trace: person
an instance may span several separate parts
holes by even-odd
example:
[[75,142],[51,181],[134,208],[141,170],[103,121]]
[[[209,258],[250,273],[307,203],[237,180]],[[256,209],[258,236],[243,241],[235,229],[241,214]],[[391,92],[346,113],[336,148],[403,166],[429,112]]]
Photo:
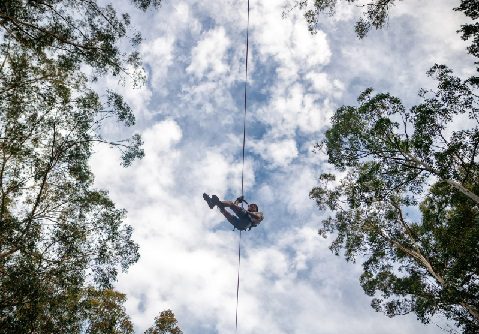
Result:
[[[234,202],[227,200],[220,201],[216,195],[212,195],[210,198],[207,194],[203,194],[203,197],[208,204],[211,210],[216,206],[219,210],[230,223],[237,228],[241,230],[248,228],[256,227],[264,218],[263,212],[259,212],[258,204],[252,203],[249,204],[244,200],[243,196],[237,198]],[[248,208],[246,210],[240,206],[243,201],[248,204]],[[232,214],[225,209],[227,208],[231,209],[235,215]]]

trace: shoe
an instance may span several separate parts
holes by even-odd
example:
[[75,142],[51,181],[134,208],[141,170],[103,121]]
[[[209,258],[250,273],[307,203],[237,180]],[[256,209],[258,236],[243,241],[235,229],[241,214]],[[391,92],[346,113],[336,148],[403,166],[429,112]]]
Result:
[[[210,209],[213,209],[215,205],[215,204],[211,198],[205,193],[203,194],[203,198],[207,203]],[[214,194],[213,196],[215,196]]]
[[222,204],[220,200],[217,195],[213,195],[211,196],[211,200],[213,204],[214,205],[215,205],[220,208],[222,207]]

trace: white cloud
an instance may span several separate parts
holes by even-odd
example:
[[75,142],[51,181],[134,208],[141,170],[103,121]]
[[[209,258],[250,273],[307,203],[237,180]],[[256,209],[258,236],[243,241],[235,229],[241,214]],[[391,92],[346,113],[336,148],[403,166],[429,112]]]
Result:
[[311,71],[305,75],[305,79],[311,81],[314,91],[327,96],[331,96],[337,99],[341,98],[345,88],[344,84],[340,80],[336,79],[331,79],[327,73],[323,72],[317,72]]
[[219,75],[224,75],[228,70],[228,66],[226,63],[226,53],[230,45],[230,41],[223,27],[218,28],[207,32],[194,48],[192,50],[192,56],[191,64],[186,69],[187,73],[190,73],[199,78],[206,75],[211,79]]
[[173,16],[171,22],[170,29],[175,30],[179,28],[189,32],[195,35],[199,34],[201,31],[201,24],[195,16],[190,7],[186,2],[182,1],[178,1],[173,4],[174,8]]
[[171,36],[159,37],[150,42],[144,43],[142,46],[142,56],[144,61],[149,65],[152,74],[150,82],[153,89],[161,94],[164,90],[164,84],[167,79],[168,71],[169,68],[172,64],[174,56],[174,49],[175,37]]
[[275,140],[267,141],[263,140],[253,144],[253,150],[260,154],[263,160],[276,166],[285,166],[289,164],[292,160],[298,156],[298,152],[295,139],[285,139],[283,140]]
[[168,152],[174,144],[176,144],[181,140],[182,136],[182,132],[180,127],[175,121],[170,119],[158,123],[149,129],[146,130],[143,135],[143,138],[145,142],[144,148],[148,156],[155,155],[160,155],[164,152]]
[[289,86],[285,86],[276,87],[270,100],[269,104],[263,107],[258,114],[258,118],[271,127],[271,136],[294,135],[297,130],[309,134],[316,132],[322,129],[327,122],[332,110],[329,99],[315,93],[308,93],[307,86],[303,83],[295,82]]
[[[147,20],[134,22],[148,38],[142,50],[150,73],[149,88],[138,92],[123,90],[142,119],[139,129],[145,142],[145,158],[127,169],[120,168],[118,154],[101,147],[92,163],[98,186],[109,189],[114,202],[128,210],[128,222],[135,227],[134,237],[140,245],[141,259],[119,281],[118,288],[128,294],[127,308],[139,333],[151,324],[155,315],[167,308],[174,310],[184,333],[230,333],[234,331],[234,313],[236,304],[237,236],[216,210],[209,210],[201,196],[204,191],[222,196],[237,196],[241,188],[242,109],[246,16],[244,4],[233,0],[191,1],[168,2]],[[308,195],[325,157],[311,154],[312,145],[327,125],[334,109],[351,96],[357,77],[408,91],[407,82],[417,77],[417,66],[402,60],[408,50],[401,48],[385,51],[393,42],[386,37],[373,37],[365,41],[349,40],[341,34],[347,29],[352,30],[350,6],[341,9],[341,16],[316,35],[310,35],[300,13],[293,13],[285,19],[281,18],[282,0],[251,1],[250,68],[247,151],[244,171],[246,195],[258,203],[266,218],[260,226],[243,235],[239,315],[241,333],[313,333],[433,333],[437,328],[421,326],[413,317],[389,319],[369,308],[369,298],[361,291],[358,281],[360,267],[333,256],[327,248],[330,241],[319,238],[316,233],[321,217]],[[424,53],[430,48],[451,58],[445,44],[435,39],[434,45],[424,45]],[[402,39],[408,37],[406,28],[397,32]]]
[[254,28],[252,41],[258,49],[258,53],[261,57],[263,61],[274,61],[278,63],[277,72],[281,79],[291,82],[300,79],[300,74],[317,68],[328,63],[331,55],[325,33],[320,31],[314,36],[310,34],[304,21],[298,13],[291,15],[290,20],[277,20],[281,17],[283,9],[281,2],[273,1],[265,1],[258,4],[254,11],[255,18],[261,18],[252,22]]

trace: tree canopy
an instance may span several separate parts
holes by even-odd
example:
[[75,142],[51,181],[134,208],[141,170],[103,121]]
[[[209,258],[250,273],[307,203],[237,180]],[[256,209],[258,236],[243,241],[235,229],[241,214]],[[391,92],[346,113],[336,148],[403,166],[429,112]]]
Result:
[[[387,24],[390,11],[398,1],[396,0],[373,0],[365,2],[361,0],[296,0],[294,5],[304,12],[304,16],[308,24],[309,29],[312,33],[316,32],[320,24],[321,14],[325,14],[334,15],[338,1],[342,1],[361,8],[361,15],[356,22],[354,28],[356,33],[359,38],[364,38],[372,28],[377,29],[381,29]],[[462,39],[467,40],[472,38],[472,44],[469,49],[469,52],[477,57],[479,54],[479,48],[476,46],[479,45],[479,23],[466,23],[461,26]],[[479,16],[479,5],[476,0],[461,0],[460,5],[453,10],[458,11],[462,11],[469,19],[476,20]]]
[[[479,329],[479,262],[477,251],[479,244],[479,165],[477,161],[479,141],[478,77],[463,79],[456,77],[448,67],[435,64],[427,74],[437,81],[437,89],[419,91],[422,103],[406,109],[400,99],[387,93],[376,93],[369,87],[358,97],[358,106],[344,106],[337,109],[332,118],[332,125],[317,148],[326,148],[329,162],[338,173],[321,173],[318,186],[309,193],[321,209],[330,214],[323,222],[319,233],[324,236],[335,235],[330,248],[338,255],[343,253],[348,261],[364,260],[360,283],[366,293],[373,297],[371,305],[376,310],[392,316],[414,312],[423,323],[429,322],[432,316],[439,313],[455,321],[464,333],[477,333]],[[375,1],[368,5],[371,17],[369,27],[381,28],[389,8],[395,1]],[[460,32],[465,40],[472,37],[473,42],[468,51],[477,57],[477,22],[462,25]],[[478,17],[478,6],[476,1],[462,1],[458,8],[475,21]],[[333,8],[337,1],[316,1],[317,11],[312,17],[327,8]]]
[[[360,283],[367,294],[373,296],[372,306],[390,316],[415,312],[420,320],[427,323],[433,314],[440,312],[453,319],[465,328],[465,333],[474,333],[479,327],[478,283],[479,267],[476,249],[479,241],[479,165],[476,160],[479,141],[477,110],[469,104],[467,94],[477,83],[453,77],[445,67],[436,67],[431,74],[439,79],[439,90],[423,95],[425,102],[406,111],[400,100],[387,94],[372,94],[371,90],[366,91],[359,97],[359,107],[345,106],[338,109],[333,116],[332,127],[327,131],[325,142],[330,163],[346,175],[338,180],[335,175],[328,173],[321,174],[320,184],[309,193],[322,210],[329,210],[335,214],[324,220],[320,232],[323,236],[336,234],[331,249],[338,255],[343,249],[347,260],[354,260],[359,256],[365,258]],[[453,131],[448,137],[445,132],[452,118],[466,114],[471,128]]]
[[173,312],[169,309],[161,312],[156,318],[155,316],[154,325],[149,328],[145,331],[145,334],[181,334],[183,333],[178,326],[177,321]]
[[[84,320],[86,305],[92,305],[100,296],[83,291],[102,291],[102,298],[116,279],[118,270],[125,270],[139,258],[138,247],[131,238],[132,228],[124,223],[125,211],[117,208],[109,198],[107,191],[93,188],[94,179],[88,163],[96,143],[104,143],[120,150],[124,167],[143,156],[141,136],[137,135],[127,138],[113,139],[105,137],[101,129],[107,120],[115,120],[126,126],[132,126],[135,120],[132,110],[125,102],[122,96],[112,90],[94,91],[90,83],[106,73],[121,78],[129,77],[141,84],[142,78],[141,63],[136,50],[142,37],[131,29],[128,14],[118,15],[112,4],[103,6],[93,0],[83,1],[58,0],[24,1],[0,1],[0,273],[0,327],[3,332],[44,332],[69,333],[78,332]],[[160,0],[133,0],[134,4],[143,10],[160,5]],[[129,37],[133,51],[127,54],[120,51],[119,43]],[[92,307],[88,316],[102,309]],[[118,296],[111,296],[119,303],[124,300]]]
[[[395,0],[374,0],[366,4],[362,4],[360,0],[343,0],[346,2],[363,8],[362,15],[355,24],[355,31],[359,38],[365,37],[371,28],[379,29],[382,28],[387,20],[390,8],[394,5]],[[304,16],[308,24],[309,30],[314,33],[317,29],[320,21],[320,17],[322,13],[326,13],[330,15],[334,15],[336,6],[338,0],[314,0],[310,1],[306,0],[300,0],[295,2],[300,10],[304,10]]]
[[[141,35],[136,32],[131,33],[129,29],[130,21],[130,16],[126,13],[118,15],[113,4],[102,6],[95,0],[81,1],[59,0],[29,1],[14,0],[0,2],[0,24],[4,39],[1,45],[4,50],[15,45],[30,56],[38,65],[47,60],[55,60],[57,65],[65,69],[80,71],[79,65],[88,65],[95,69],[99,75],[109,72],[115,75],[127,71],[128,65],[137,71],[141,66],[140,60],[136,48],[141,41]],[[143,10],[160,5],[161,0],[131,0],[137,7]],[[129,38],[133,51],[129,53],[121,52],[118,42],[125,37]]]
[[123,294],[111,289],[97,290],[90,287],[83,290],[81,295],[80,304],[82,307],[82,325],[81,332],[91,334],[134,334],[133,325],[122,304],[126,301],[126,296]]

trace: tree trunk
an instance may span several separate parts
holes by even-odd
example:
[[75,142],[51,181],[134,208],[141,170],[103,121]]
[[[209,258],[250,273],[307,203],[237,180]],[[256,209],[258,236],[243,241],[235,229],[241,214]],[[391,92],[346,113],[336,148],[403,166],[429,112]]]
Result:
[[[436,280],[438,284],[442,287],[444,286],[445,282],[444,278],[436,272],[431,264],[419,251],[413,250],[403,245],[399,242],[386,236],[393,244],[395,246],[418,261]],[[459,302],[459,305],[465,308],[474,319],[479,323],[479,311],[475,307],[468,304],[464,302]]]

